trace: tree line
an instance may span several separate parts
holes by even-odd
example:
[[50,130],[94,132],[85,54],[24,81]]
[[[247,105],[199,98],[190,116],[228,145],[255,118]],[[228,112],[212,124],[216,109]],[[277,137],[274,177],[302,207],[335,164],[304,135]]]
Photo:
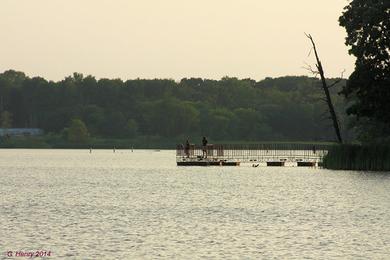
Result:
[[[65,135],[72,125],[77,125],[78,129],[85,129],[91,137],[110,138],[133,138],[149,136],[177,139],[196,138],[207,135],[211,140],[230,141],[335,141],[330,121],[326,117],[326,105],[322,100],[322,94],[319,80],[304,76],[296,77],[267,78],[261,81],[225,77],[220,80],[212,80],[197,78],[185,78],[178,82],[166,79],[156,79],[152,80],[138,79],[124,81],[120,79],[101,79],[76,73],[58,82],[50,81],[40,77],[29,77],[21,72],[10,70],[0,73],[0,123],[2,127],[14,127],[41,128],[47,133]],[[340,114],[345,136],[348,136],[346,124],[348,120],[344,112],[345,106],[343,98],[336,94],[342,88],[334,88],[332,92],[337,110]]]

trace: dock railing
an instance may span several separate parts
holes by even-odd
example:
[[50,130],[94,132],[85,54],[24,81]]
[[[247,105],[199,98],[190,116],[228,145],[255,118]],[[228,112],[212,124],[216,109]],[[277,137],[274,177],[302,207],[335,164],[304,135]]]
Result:
[[331,145],[284,143],[266,143],[262,144],[210,144],[205,147],[198,145],[191,144],[188,150],[184,145],[177,145],[176,155],[177,161],[190,161],[203,160],[205,159],[213,161],[235,161],[244,163],[255,162],[269,162],[274,161],[297,162],[322,162],[323,158],[327,153]]

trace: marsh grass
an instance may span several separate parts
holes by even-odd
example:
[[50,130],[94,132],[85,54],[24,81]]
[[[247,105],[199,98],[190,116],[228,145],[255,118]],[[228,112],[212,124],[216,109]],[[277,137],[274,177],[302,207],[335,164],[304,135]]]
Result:
[[337,145],[332,147],[327,155],[324,159],[323,166],[324,168],[338,170],[378,171],[390,171],[390,146],[386,145]]

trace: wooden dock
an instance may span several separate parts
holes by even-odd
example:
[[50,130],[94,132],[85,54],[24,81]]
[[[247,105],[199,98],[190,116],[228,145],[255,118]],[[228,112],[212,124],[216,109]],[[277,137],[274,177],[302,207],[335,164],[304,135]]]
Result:
[[288,144],[284,143],[278,144],[263,143],[265,144],[243,145],[220,144],[214,145],[210,144],[205,147],[194,145],[190,145],[189,149],[185,149],[184,145],[178,145],[176,151],[176,161],[178,166],[239,166],[242,164],[251,164],[256,167],[262,164],[277,167],[288,165],[294,165],[300,167],[315,167],[322,163],[324,157],[328,151],[331,145],[301,144]]
[[207,159],[201,160],[185,160],[185,159],[181,161],[177,161],[177,166],[239,166],[240,164],[240,162],[235,162],[231,161],[231,162],[226,161],[208,160]]

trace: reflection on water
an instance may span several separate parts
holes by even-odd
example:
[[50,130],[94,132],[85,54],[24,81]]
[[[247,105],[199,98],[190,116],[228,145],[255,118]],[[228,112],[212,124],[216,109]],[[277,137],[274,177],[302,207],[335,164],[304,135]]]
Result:
[[49,250],[53,253],[49,258],[102,259],[161,258],[271,258],[284,259],[299,258],[386,259],[390,254],[390,174],[336,172],[318,169],[249,167],[181,168],[175,166],[175,151],[110,151],[68,150],[0,150],[0,258],[7,258],[4,252],[22,250],[26,251]]

